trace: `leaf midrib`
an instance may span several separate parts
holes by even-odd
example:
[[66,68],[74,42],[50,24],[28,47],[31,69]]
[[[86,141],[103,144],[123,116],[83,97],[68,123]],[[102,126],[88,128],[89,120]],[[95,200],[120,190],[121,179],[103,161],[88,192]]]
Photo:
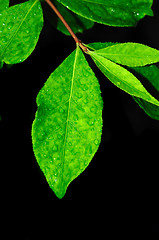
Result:
[[[115,54],[111,53],[99,53],[97,54],[103,57],[108,56],[118,56],[123,57],[123,56],[127,58],[131,57],[134,58],[143,59],[143,57],[142,55],[137,55],[139,56],[135,55],[127,54],[122,54],[118,53],[120,54],[117,54],[113,53]],[[146,56],[143,56],[145,57],[150,57],[154,56],[154,54],[150,54]]]
[[[108,68],[104,65],[102,64],[104,63],[99,62],[98,59],[97,60],[94,53],[93,56],[103,67],[107,69],[107,71],[114,75],[115,77],[119,79],[119,77],[117,76],[108,69],[110,68]],[[135,90],[136,92],[136,88],[135,88],[132,86],[128,84],[127,83],[127,82],[123,81],[125,80],[122,80],[126,86],[127,86],[133,90]],[[158,104],[157,101],[154,97],[150,95],[150,97],[154,100],[154,104],[156,105],[159,106],[159,102]],[[145,94],[143,91],[139,90],[137,91],[139,92],[142,94]],[[132,96],[136,96],[137,97],[136,95],[131,94]],[[106,60],[112,62],[110,60],[106,59]],[[117,65],[119,64],[113,63]],[[149,100],[146,101],[151,102]],[[147,94],[149,94],[148,91]],[[143,86],[142,83],[141,85]],[[146,88],[145,90],[147,91]],[[155,103],[156,101],[156,104]]]
[[10,39],[10,40],[4,49],[4,50],[1,55],[1,57],[2,59],[7,49],[16,35],[22,25],[29,14],[34,6],[39,0],[35,0],[35,1],[28,10],[24,17],[22,21],[19,25],[17,29],[13,34]]
[[70,108],[72,96],[73,91],[73,87],[74,83],[75,73],[77,58],[79,50],[79,46],[77,45],[75,56],[74,64],[73,66],[73,70],[71,82],[70,94],[68,102],[68,108],[67,115],[66,124],[65,135],[63,147],[62,162],[62,171],[61,182],[61,186],[62,188],[63,179],[64,167],[65,153],[65,149],[67,140],[68,132],[69,119],[70,115]]

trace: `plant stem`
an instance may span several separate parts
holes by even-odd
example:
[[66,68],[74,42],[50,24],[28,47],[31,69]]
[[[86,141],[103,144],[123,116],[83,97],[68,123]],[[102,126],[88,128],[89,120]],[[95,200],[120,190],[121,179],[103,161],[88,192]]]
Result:
[[54,5],[50,0],[45,0],[45,2],[49,5],[59,18],[65,26],[75,41],[77,45],[79,45],[84,52],[88,52],[88,48],[82,44],[81,40],[79,40],[70,27],[66,21]]

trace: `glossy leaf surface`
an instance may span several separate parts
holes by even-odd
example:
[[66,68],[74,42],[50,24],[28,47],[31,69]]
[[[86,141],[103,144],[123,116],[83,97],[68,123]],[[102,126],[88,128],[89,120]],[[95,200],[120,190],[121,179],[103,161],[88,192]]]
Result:
[[5,10],[9,7],[9,0],[0,0],[0,13]]
[[138,21],[146,15],[152,15],[153,14],[151,8],[153,1],[154,0],[79,0],[72,0],[74,1],[66,0],[58,0],[58,1],[71,10],[80,15],[93,21],[104,24],[114,26],[132,26],[136,25],[137,21]]
[[[9,0],[0,0],[0,15],[2,11],[6,10],[9,6]],[[0,61],[0,70],[3,66],[3,63],[4,62]],[[1,35],[1,31],[0,33]]]
[[37,96],[37,102],[38,108],[32,130],[33,147],[36,158],[51,188],[59,198],[63,197],[70,182],[78,176],[88,165],[92,159],[98,148],[101,140],[102,128],[102,110],[103,104],[101,96],[100,87],[98,81],[89,66],[81,50],[78,47],[51,75]]
[[[150,65],[150,66],[139,67],[129,68],[129,71],[136,75],[136,76],[142,83],[146,85],[148,91],[154,96],[158,99],[159,99],[159,69],[158,67],[154,65]],[[152,118],[156,120],[159,120],[159,106],[153,104],[142,99],[137,97],[133,97],[133,98],[145,112],[148,115]],[[97,50],[108,47],[119,43],[105,42],[107,43],[96,42],[94,43],[90,43],[88,46],[89,48],[93,50]]]
[[[145,80],[146,78],[147,84],[149,88],[156,97],[157,98],[159,99],[159,68],[154,65],[149,66],[143,67],[133,68],[133,71],[138,73],[143,79],[144,76]],[[134,99],[145,112],[147,114],[152,118],[156,120],[159,120],[159,106],[157,106],[142,99],[135,97],[134,98]]]
[[[94,23],[94,22],[91,21],[76,14],[71,11],[65,7],[61,4],[56,1],[54,1],[54,4],[62,15],[73,31],[75,33],[81,33],[85,30],[93,27]],[[67,35],[71,35],[70,34],[64,25],[58,17],[57,19],[56,28],[62,32]]]
[[31,0],[24,3],[15,5],[9,8],[0,15],[0,31],[1,35],[0,42],[0,61],[3,61],[8,64],[13,64],[18,63],[23,61],[31,54],[35,47],[37,43],[43,24],[43,16],[41,6],[39,0]]
[[155,49],[142,44],[134,43],[120,43],[112,46],[107,47],[96,51],[96,53],[114,62],[131,67],[135,67],[142,66],[159,62],[159,51]]
[[94,52],[90,52],[91,57],[92,57],[96,64],[99,68],[111,82],[121,89],[130,94],[133,96],[135,96],[143,99],[158,106],[159,106],[159,102],[146,90],[140,82],[134,75],[124,68],[117,64],[112,62],[109,60],[101,56]]

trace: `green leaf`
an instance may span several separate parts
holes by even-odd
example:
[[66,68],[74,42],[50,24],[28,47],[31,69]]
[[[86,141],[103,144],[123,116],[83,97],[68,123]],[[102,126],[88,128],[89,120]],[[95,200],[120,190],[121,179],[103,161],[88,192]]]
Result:
[[9,7],[9,0],[0,0],[0,13],[5,10]]
[[119,43],[111,42],[103,42],[105,43],[101,42],[92,42],[94,43],[85,44],[85,46],[86,46],[91,50],[99,50],[107,47],[110,46],[111,46]]
[[[149,90],[155,97],[159,99],[159,68],[154,65],[150,65],[152,66],[140,67],[136,68],[132,68],[134,72],[138,73],[139,74],[138,77],[140,80],[139,75],[143,78],[143,77],[146,79]],[[135,97],[133,97],[134,99],[145,112],[148,115],[152,118],[156,120],[159,120],[159,106],[157,106],[142,99]],[[142,79],[141,80],[142,82]]]
[[0,42],[0,61],[3,61],[8,64],[13,64],[18,63],[23,61],[31,54],[35,47],[37,43],[43,24],[43,16],[41,6],[39,0],[31,0],[24,3],[13,6],[9,8],[0,15],[0,31],[1,35]]
[[[9,0],[0,0],[0,13],[8,8],[9,6]],[[0,70],[3,66],[3,63],[4,62],[0,61]],[[2,14],[0,14],[0,15],[1,15]],[[1,32],[0,31],[0,33],[1,33]]]
[[97,150],[101,140],[102,128],[102,112],[103,104],[101,96],[100,87],[98,81],[89,66],[81,50],[78,48],[53,72],[37,96],[37,104],[38,108],[32,129],[33,148],[37,161],[45,176],[51,188],[59,199],[63,197],[70,182],[78,176],[87,167]]
[[[69,25],[75,34],[76,33],[81,33],[85,30],[93,27],[94,23],[94,22],[91,21],[76,14],[69,10],[61,4],[56,1],[55,0],[54,4],[62,15]],[[59,18],[57,18],[57,22],[56,26],[58,30],[67,35],[71,35],[70,34],[64,25]]]
[[156,120],[159,120],[159,107],[144,100],[136,97],[133,97],[133,98],[138,105],[142,108],[147,115]]
[[3,66],[3,63],[4,62],[0,61],[0,70]]
[[93,21],[104,24],[114,26],[135,26],[137,22],[141,19],[146,15],[150,15],[151,17],[153,14],[151,8],[153,1],[154,0],[110,0],[112,1],[104,0],[72,0],[73,1],[65,0],[58,0],[58,1],[71,10],[80,15]]
[[[141,83],[142,83],[144,79],[144,83],[142,84],[146,84],[147,90],[154,96],[158,99],[159,97],[159,68],[154,65],[150,65],[150,66],[137,67],[129,68],[129,71],[133,71],[131,72],[136,75],[137,73],[137,77]],[[159,106],[157,106],[140,98],[136,97],[133,96],[133,98],[145,112],[148,115],[152,118],[156,120],[159,120]],[[97,50],[110,46],[117,44],[119,43],[115,43],[109,42],[104,43],[98,42],[94,42],[96,43],[91,43],[87,45],[87,47],[93,50]]]
[[101,49],[96,51],[97,54],[102,56],[114,62],[131,67],[143,66],[146,65],[154,63],[159,62],[159,51],[155,49],[142,44],[134,43],[119,43],[121,44],[117,44]]
[[89,53],[99,68],[106,76],[111,82],[121,89],[130,94],[133,96],[135,96],[143,99],[158,106],[159,106],[159,102],[149,93],[147,91],[140,82],[134,75],[124,68],[119,65],[114,63],[107,59],[99,55],[95,52],[93,52],[89,51]]

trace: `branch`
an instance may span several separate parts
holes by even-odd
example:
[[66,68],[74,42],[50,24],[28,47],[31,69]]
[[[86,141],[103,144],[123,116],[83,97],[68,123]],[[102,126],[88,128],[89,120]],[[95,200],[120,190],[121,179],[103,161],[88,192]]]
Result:
[[79,40],[70,27],[66,21],[54,5],[50,0],[45,0],[45,2],[49,5],[59,18],[65,26],[75,41],[78,46],[79,44],[79,46],[84,52],[88,52],[88,48],[82,44],[81,40]]

